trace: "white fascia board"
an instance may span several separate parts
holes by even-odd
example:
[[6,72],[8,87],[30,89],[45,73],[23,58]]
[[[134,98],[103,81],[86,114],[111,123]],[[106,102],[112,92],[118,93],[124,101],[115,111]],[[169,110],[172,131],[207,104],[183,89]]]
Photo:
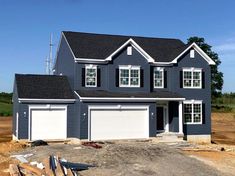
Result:
[[75,58],[75,60],[74,58],[75,62],[80,62],[93,63],[107,63],[108,61],[101,59],[96,59],[82,58]]
[[18,100],[21,104],[21,102],[26,103],[31,103],[29,102],[36,103],[50,103],[48,102],[52,103],[50,102],[59,103],[61,102],[66,103],[74,102],[77,100],[75,99],[31,99],[23,98],[19,98]]
[[140,54],[146,58],[148,62],[154,62],[154,59],[146,52],[131,38],[128,40],[121,46],[110,55],[104,60],[109,61],[111,61],[113,56],[116,54],[125,47],[129,44],[131,44]]
[[208,63],[210,65],[215,65],[215,63],[201,48],[195,43],[193,43],[188,47],[181,53],[171,62],[169,63],[177,63],[179,58],[184,54],[191,48],[193,47]]
[[120,98],[122,97],[118,98],[104,97],[80,97],[80,100],[83,101],[139,101],[137,102],[146,101],[151,101],[149,102],[154,101],[181,101],[186,99],[184,98]]

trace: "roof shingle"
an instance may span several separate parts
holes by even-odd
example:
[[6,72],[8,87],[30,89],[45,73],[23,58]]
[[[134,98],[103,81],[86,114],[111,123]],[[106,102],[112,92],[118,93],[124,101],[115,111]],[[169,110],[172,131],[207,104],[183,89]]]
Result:
[[114,35],[100,34],[85,33],[79,32],[63,31],[64,34],[76,58],[100,59],[105,59],[110,55],[128,40],[131,38],[157,62],[170,62],[183,51],[186,49],[186,45],[182,41],[178,39],[156,38],[133,36]]

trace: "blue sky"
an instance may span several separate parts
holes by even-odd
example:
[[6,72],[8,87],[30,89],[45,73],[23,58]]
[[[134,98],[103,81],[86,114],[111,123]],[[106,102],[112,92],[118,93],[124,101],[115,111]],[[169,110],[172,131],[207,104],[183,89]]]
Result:
[[216,0],[180,0],[176,1],[170,0],[81,0],[59,0],[55,1],[49,0],[42,0],[38,1],[34,0],[0,0],[0,92],[12,92],[13,82],[15,73],[32,73],[45,74],[45,59],[48,55],[49,49],[49,37],[52,32],[54,38],[53,56],[57,47],[61,31],[65,30],[89,32],[115,34],[133,35],[144,36],[174,38],[178,38],[185,42],[191,36],[195,36],[204,37],[207,43],[213,46],[212,49],[219,54],[222,63],[220,69],[224,74],[224,85],[223,92],[228,92],[235,91],[235,12],[235,1],[231,0],[226,0],[222,1]]

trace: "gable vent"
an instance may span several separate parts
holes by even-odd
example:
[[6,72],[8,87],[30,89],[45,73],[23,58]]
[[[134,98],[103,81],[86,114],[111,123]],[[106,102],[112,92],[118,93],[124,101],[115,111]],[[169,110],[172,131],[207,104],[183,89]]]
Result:
[[192,48],[190,51],[190,58],[195,58],[195,52]]
[[132,55],[132,46],[128,46],[127,49],[127,55]]

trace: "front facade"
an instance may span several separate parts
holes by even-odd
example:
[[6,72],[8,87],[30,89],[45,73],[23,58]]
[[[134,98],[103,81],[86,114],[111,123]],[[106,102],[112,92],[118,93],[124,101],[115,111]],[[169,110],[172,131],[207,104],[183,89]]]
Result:
[[[56,139],[77,138],[87,140],[139,139],[143,138],[156,137],[157,134],[168,133],[173,133],[184,137],[189,140],[198,140],[206,142],[210,141],[211,127],[211,117],[210,66],[215,63],[195,44],[186,45],[179,40],[172,39],[149,38],[130,36],[122,36],[95,34],[72,32],[62,32],[61,39],[57,53],[56,62],[54,68],[54,74],[66,78],[74,97],[51,97],[51,99],[44,95],[39,98],[35,97],[19,97],[17,89],[19,86],[16,79],[14,93],[14,126],[13,133],[15,138],[32,140],[39,139]],[[37,124],[49,124],[45,129],[41,129]],[[57,123],[60,127],[55,129],[51,127]],[[19,101],[19,99],[28,99],[28,101]],[[24,78],[28,75],[20,75]]]

